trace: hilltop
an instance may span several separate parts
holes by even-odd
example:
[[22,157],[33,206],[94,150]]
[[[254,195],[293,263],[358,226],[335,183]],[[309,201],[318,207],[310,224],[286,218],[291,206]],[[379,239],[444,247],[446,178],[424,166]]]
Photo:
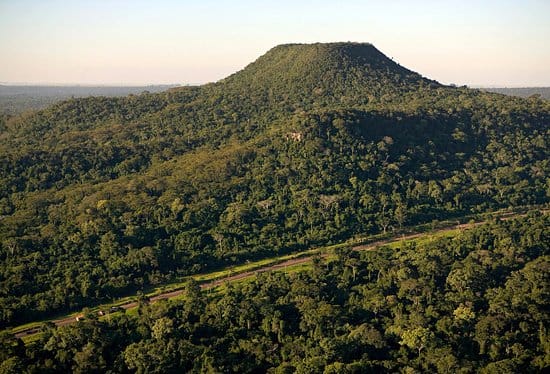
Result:
[[371,98],[380,97],[385,94],[398,94],[418,89],[425,86],[436,87],[440,85],[436,82],[426,79],[392,61],[371,44],[363,43],[317,43],[315,44],[289,44],[277,46],[240,71],[221,81],[221,88],[231,93],[238,92],[250,94],[265,94],[273,101],[281,101],[308,106],[313,103],[324,104],[332,103],[359,104],[365,103]]
[[400,227],[518,205],[547,203],[548,149],[550,102],[536,98],[524,99],[441,85],[393,62],[370,44],[334,43],[282,45],[274,48],[237,73],[217,83],[116,98],[76,98],[58,103],[46,109],[4,119],[0,124],[0,287],[1,325],[5,326],[81,307],[202,271],[343,240],[359,234],[387,232]]
[[[240,71],[222,80],[221,83],[230,85],[245,82],[251,87],[256,85],[272,89],[279,84],[297,86],[303,88],[310,84],[312,88],[339,83],[348,87],[355,85],[363,84],[363,89],[370,85],[376,85],[380,79],[387,80],[393,88],[402,86],[408,89],[418,88],[422,84],[431,84],[438,85],[437,82],[426,79],[418,74],[399,65],[385,55],[369,43],[318,43],[314,44],[287,44],[276,46]],[[328,89],[324,94],[331,95],[337,95]]]

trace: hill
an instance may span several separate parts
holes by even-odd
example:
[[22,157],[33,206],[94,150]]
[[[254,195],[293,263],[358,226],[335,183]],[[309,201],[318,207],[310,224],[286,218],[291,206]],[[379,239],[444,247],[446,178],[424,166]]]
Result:
[[280,104],[299,104],[301,109],[332,104],[356,105],[381,97],[386,94],[402,94],[406,92],[415,91],[424,86],[438,87],[438,83],[427,79],[395,63],[370,44],[354,43],[319,43],[315,44],[289,44],[275,47],[245,68],[220,82],[223,90],[232,94],[237,93],[249,95],[267,95],[267,99]]
[[282,45],[271,50],[238,73],[214,84],[115,98],[78,98],[58,103],[46,109],[9,118],[0,124],[0,262],[0,323],[5,326],[88,305],[205,270],[346,239],[358,234],[385,232],[397,227],[505,207],[548,203],[548,146],[550,102],[536,98],[524,99],[441,85],[394,63],[370,44],[333,43],[308,45]]

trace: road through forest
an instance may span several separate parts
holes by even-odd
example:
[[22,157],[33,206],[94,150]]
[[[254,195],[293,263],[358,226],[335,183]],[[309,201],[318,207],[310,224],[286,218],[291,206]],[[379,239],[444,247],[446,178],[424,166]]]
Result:
[[[309,262],[313,260],[314,255],[287,260],[279,263],[265,266],[236,274],[223,277],[209,281],[200,284],[201,289],[206,290],[226,283],[240,280],[251,277],[259,273],[279,270],[291,266]],[[372,242],[367,244],[355,246],[352,250],[362,251],[371,250],[377,247],[388,244],[401,241],[414,239],[422,236],[433,235],[443,232],[460,229],[465,230],[485,223],[488,221],[482,221],[474,223],[451,225],[428,232],[423,233],[399,234],[389,238]],[[179,296],[185,292],[182,288],[177,290],[169,291],[150,297],[148,302],[153,303],[160,300],[173,298]],[[63,326],[77,322],[75,315],[51,321],[57,326]],[[31,335],[40,331],[40,327],[31,327],[14,334],[18,338]],[[125,310],[137,307],[138,301],[131,301],[118,307]],[[505,220],[517,217],[524,215],[511,213],[499,216],[500,219]],[[329,252],[319,255],[323,258],[329,257]]]

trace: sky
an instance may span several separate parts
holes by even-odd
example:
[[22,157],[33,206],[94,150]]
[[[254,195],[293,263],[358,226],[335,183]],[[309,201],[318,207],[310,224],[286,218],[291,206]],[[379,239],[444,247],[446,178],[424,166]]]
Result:
[[0,0],[0,83],[128,85],[159,84],[196,84],[215,81],[241,69],[277,44],[344,41],[369,42],[400,64],[425,76],[447,84],[503,87],[550,86],[550,0],[417,0],[307,1],[171,0],[142,1],[138,0]]

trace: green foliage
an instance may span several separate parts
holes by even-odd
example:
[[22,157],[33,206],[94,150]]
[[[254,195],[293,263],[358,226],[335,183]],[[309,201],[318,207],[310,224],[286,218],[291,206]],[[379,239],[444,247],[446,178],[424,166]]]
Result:
[[[0,326],[6,326],[93,304],[205,270],[330,243],[361,234],[390,231],[403,226],[518,205],[547,203],[550,196],[548,180],[550,102],[522,99],[439,85],[394,63],[369,44],[336,43],[308,45],[285,45],[274,48],[242,71],[214,84],[120,98],[79,98],[56,104],[44,110],[1,119],[0,130]],[[476,264],[474,270],[452,269],[448,287],[476,292],[486,281],[474,275],[486,265]],[[415,287],[413,281],[400,291],[405,294]]]
[[[364,252],[341,250],[336,259],[327,263],[317,260],[308,271],[296,273],[261,273],[251,282],[228,286],[225,293],[209,297],[193,283],[187,285],[184,299],[141,306],[139,315],[123,315],[101,321],[88,320],[74,325],[46,331],[39,340],[24,347],[12,337],[3,334],[4,366],[18,368],[31,372],[47,369],[58,372],[81,371],[145,372],[327,372],[332,373],[383,372],[542,372],[548,369],[548,339],[550,287],[550,216],[532,213],[525,218],[495,222],[463,232],[452,238],[443,237],[414,246],[407,243],[394,251],[380,250]],[[473,287],[457,289],[448,281],[457,268],[487,280]]]

